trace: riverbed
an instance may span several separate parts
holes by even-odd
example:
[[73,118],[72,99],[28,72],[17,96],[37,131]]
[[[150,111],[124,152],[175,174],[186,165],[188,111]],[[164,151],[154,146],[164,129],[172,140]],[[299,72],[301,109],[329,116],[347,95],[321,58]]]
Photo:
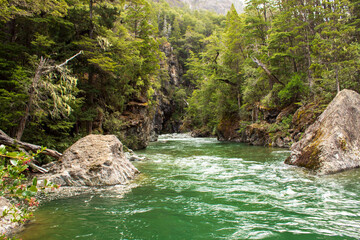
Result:
[[138,151],[137,154],[146,157],[146,161],[136,162],[135,166],[143,173],[132,183],[136,186],[125,193],[110,189],[88,193],[73,197],[44,202],[35,213],[35,219],[20,236],[23,240],[40,239],[158,239],[301,239],[360,239],[360,233],[360,170],[354,170],[334,175],[319,177],[299,168],[283,164],[290,151],[282,149],[249,146],[245,144],[220,142],[212,138],[192,138],[185,134],[159,136],[159,141],[151,144],[146,150]]

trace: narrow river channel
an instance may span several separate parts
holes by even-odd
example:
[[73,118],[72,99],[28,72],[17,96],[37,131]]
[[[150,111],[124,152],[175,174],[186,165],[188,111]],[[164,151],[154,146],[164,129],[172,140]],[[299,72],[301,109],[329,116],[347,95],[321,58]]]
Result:
[[23,240],[82,239],[157,239],[161,240],[172,239],[186,240],[191,239],[325,239],[360,239],[360,169],[323,177],[315,176],[301,169],[285,165],[283,161],[289,154],[288,150],[249,146],[244,144],[222,143],[210,138],[192,138],[187,135],[162,135],[157,143],[153,143],[145,150],[136,152],[140,155],[147,157],[147,161],[134,163],[142,173],[135,182],[137,186],[121,196],[117,191],[105,190],[91,195],[85,194],[75,197],[47,202],[42,204],[35,214],[35,219],[20,236]]

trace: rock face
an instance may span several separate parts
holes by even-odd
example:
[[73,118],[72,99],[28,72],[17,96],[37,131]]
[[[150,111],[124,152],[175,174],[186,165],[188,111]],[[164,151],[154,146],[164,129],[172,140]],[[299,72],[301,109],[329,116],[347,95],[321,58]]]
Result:
[[173,119],[173,116],[179,106],[178,107],[174,99],[175,89],[179,87],[183,84],[182,80],[183,70],[179,63],[177,55],[175,53],[173,48],[169,42],[166,42],[160,45],[160,49],[165,55],[165,59],[160,61],[160,65],[163,75],[160,75],[161,80],[161,89],[155,91],[154,98],[157,103],[154,107],[153,112],[154,112],[151,125],[151,135],[150,141],[156,141],[159,134],[164,132],[169,133],[179,132],[180,125],[181,123]]
[[108,186],[128,183],[132,179],[136,176],[139,172],[124,155],[122,143],[113,135],[88,135],[78,141],[65,151],[59,162],[55,162],[50,165],[49,174],[43,177],[54,183],[64,186]]
[[121,130],[116,134],[119,139],[128,147],[135,150],[142,149],[146,148],[150,140],[151,124],[151,119],[149,111],[148,103],[144,100],[145,101],[141,101],[133,101],[128,103],[126,109],[121,116],[120,119],[125,124],[121,128]]
[[[318,99],[299,108],[295,105],[290,105],[280,110],[273,109],[267,110],[261,109],[261,118],[256,117],[257,121],[252,123],[250,120],[244,121],[235,116],[227,116],[223,118],[217,128],[217,136],[219,141],[229,141],[247,143],[251,145],[279,147],[284,148],[289,148],[293,142],[297,142],[308,127],[313,124],[318,117],[325,109],[328,104],[324,100]],[[259,115],[258,111],[255,115]]]
[[227,117],[229,118],[224,118],[218,126],[217,133],[217,137],[219,141],[229,141],[234,142],[247,143],[251,145],[260,146],[267,146],[287,148],[290,147],[291,138],[283,135],[285,134],[281,131],[269,132],[269,128],[270,124],[266,121],[262,121],[255,123],[249,124],[249,122],[243,122],[235,117],[231,118]]
[[170,4],[182,7],[185,3],[186,4],[192,9],[201,9],[208,10],[216,12],[220,14],[226,14],[229,9],[230,9],[232,3],[235,7],[239,13],[242,12],[244,5],[244,1],[238,0],[220,0],[222,1],[216,0],[167,0]]
[[348,90],[344,90],[339,93],[320,116],[316,122],[308,128],[300,141],[294,144],[291,148],[291,155],[284,163],[304,167],[313,170],[319,174],[330,174],[354,168],[360,167],[360,131],[360,95],[354,91]]

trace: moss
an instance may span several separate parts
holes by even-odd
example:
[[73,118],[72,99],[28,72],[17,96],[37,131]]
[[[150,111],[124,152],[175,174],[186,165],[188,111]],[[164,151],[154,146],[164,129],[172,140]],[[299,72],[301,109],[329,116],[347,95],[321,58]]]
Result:
[[99,164],[94,164],[90,166],[89,171],[90,172],[96,172],[100,171],[100,170],[102,166]]
[[299,166],[307,168],[313,170],[318,170],[321,166],[320,156],[321,150],[319,147],[320,143],[320,139],[322,135],[321,131],[317,131],[317,132],[313,138],[313,139],[309,145],[305,147],[301,155],[295,164]]
[[346,142],[345,138],[341,138],[339,139],[338,139],[340,144],[340,148],[344,151],[347,151],[348,150],[347,146],[347,142]]

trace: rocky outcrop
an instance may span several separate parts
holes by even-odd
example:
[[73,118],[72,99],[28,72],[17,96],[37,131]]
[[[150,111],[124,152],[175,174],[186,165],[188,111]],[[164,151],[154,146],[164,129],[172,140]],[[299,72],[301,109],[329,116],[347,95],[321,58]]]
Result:
[[179,86],[181,83],[181,77],[183,73],[183,69],[182,69],[180,64],[179,63],[177,55],[175,53],[173,48],[169,42],[165,42],[160,46],[160,50],[165,54],[165,61],[161,61],[160,63],[160,67],[166,71],[167,71],[169,76],[167,77],[169,80],[168,84],[174,86]]
[[124,124],[120,127],[122,128],[115,134],[127,147],[136,150],[141,149],[145,149],[150,141],[151,125],[151,116],[148,104],[145,100],[141,101],[140,100],[136,101],[128,102],[127,106],[126,111],[123,112],[120,119]]
[[181,122],[175,119],[174,118],[174,114],[180,106],[174,100],[175,91],[183,84],[182,80],[183,70],[179,63],[178,58],[173,48],[169,42],[165,42],[160,46],[160,50],[165,54],[165,59],[160,61],[160,66],[163,74],[158,77],[161,78],[161,89],[156,91],[154,95],[154,100],[158,103],[154,106],[153,113],[154,111],[153,117],[151,122],[150,141],[157,141],[157,136],[162,133],[172,133],[179,132]]
[[192,9],[201,9],[213,11],[218,13],[219,14],[226,14],[229,9],[230,9],[232,3],[235,7],[239,13],[242,12],[244,5],[243,1],[235,0],[224,0],[220,1],[216,0],[168,0],[166,1],[173,5],[182,7],[186,4]]
[[240,119],[236,116],[229,116],[230,115],[223,117],[223,118],[220,122],[217,127],[216,133],[218,141],[228,141],[241,142],[241,137],[242,139],[240,128],[241,123]]
[[264,120],[254,123],[239,120],[235,117],[227,117],[222,120],[218,126],[217,131],[217,137],[219,141],[229,141],[243,143],[247,143],[251,145],[260,146],[264,146],[281,147],[283,148],[290,147],[292,140],[287,134],[288,133],[282,131],[281,126],[282,128],[281,122],[282,118],[278,118],[279,122],[272,124]]
[[299,141],[302,135],[309,126],[312,125],[325,109],[327,105],[327,104],[319,100],[312,102],[300,107],[296,111],[293,115],[289,132],[292,140],[295,142]]
[[231,117],[227,116],[223,118],[217,128],[217,136],[219,141],[229,141],[247,143],[251,145],[279,147],[284,148],[288,148],[295,142],[299,140],[304,132],[310,125],[314,123],[318,116],[323,112],[328,103],[323,100],[317,100],[298,108],[298,105],[289,105],[281,110],[275,109],[258,108],[258,112],[254,115],[258,116],[261,110],[261,118],[256,117],[257,121],[256,122],[246,121],[242,121],[237,117]]
[[194,130],[191,132],[191,136],[193,137],[204,138],[209,137],[213,137],[213,135],[209,130],[208,128],[204,127],[203,128]]
[[77,187],[82,186],[109,186],[127,183],[136,176],[139,172],[124,155],[122,143],[113,135],[89,135],[79,140],[64,152],[62,158],[57,162],[52,163],[47,166],[49,169],[49,174],[40,177],[46,179],[56,184],[64,186],[73,186]]
[[360,167],[360,104],[360,95],[354,91],[348,90],[343,90],[338,94],[316,121],[315,123],[308,128],[300,141],[294,144],[291,148],[291,155],[284,163],[307,168],[314,171],[319,174],[330,174],[354,168]]

